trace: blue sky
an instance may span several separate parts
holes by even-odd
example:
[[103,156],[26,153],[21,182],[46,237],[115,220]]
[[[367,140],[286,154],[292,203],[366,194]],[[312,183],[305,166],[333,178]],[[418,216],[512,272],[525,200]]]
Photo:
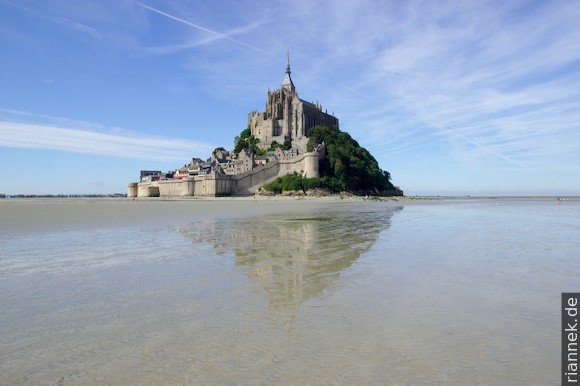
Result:
[[301,99],[318,102],[340,119],[340,126],[373,154],[381,166],[408,195],[451,194],[515,194],[580,195],[580,5],[578,0],[538,1],[394,1],[366,0],[344,1],[264,1],[0,0],[0,193],[124,193],[128,182],[137,180],[141,169],[170,170],[183,166],[193,157],[207,158],[216,146],[233,147],[233,137],[246,127],[248,111],[264,109],[267,90],[279,88],[284,76],[287,45],[290,49],[293,80]]

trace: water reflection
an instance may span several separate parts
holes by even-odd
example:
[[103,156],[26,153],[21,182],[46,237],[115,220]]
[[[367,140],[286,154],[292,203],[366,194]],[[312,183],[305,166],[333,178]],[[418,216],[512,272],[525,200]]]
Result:
[[318,297],[331,288],[344,272],[364,253],[369,250],[376,240],[380,232],[388,228],[394,214],[402,210],[402,206],[373,206],[344,211],[323,211],[267,216],[258,218],[204,221],[180,228],[180,232],[196,243],[209,243],[219,254],[234,254],[236,265],[244,268],[252,281],[258,282],[267,294],[270,307],[279,310],[290,309],[295,311],[304,300]]

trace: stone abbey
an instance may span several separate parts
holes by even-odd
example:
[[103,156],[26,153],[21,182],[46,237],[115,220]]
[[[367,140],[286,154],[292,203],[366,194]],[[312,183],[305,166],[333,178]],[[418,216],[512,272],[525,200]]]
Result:
[[280,176],[296,172],[307,178],[319,178],[319,160],[325,156],[325,143],[318,144],[313,151],[307,152],[307,132],[309,128],[319,125],[330,127],[338,127],[338,119],[324,111],[321,105],[308,102],[299,98],[291,77],[289,55],[286,62],[286,73],[280,88],[272,92],[268,90],[265,112],[251,111],[248,116],[248,126],[252,135],[260,141],[258,145],[261,149],[268,149],[274,144],[290,144],[290,150],[283,150],[279,147],[259,157],[246,150],[242,150],[239,154],[223,150],[217,151],[206,161],[195,158],[189,164],[173,172],[141,171],[141,182],[128,183],[128,197],[191,196],[215,196],[248,195],[254,194],[260,186]]
[[252,111],[248,117],[248,126],[251,130],[252,135],[259,139],[261,147],[269,148],[274,141],[281,144],[290,139],[293,147],[302,150],[306,150],[307,139],[307,129],[319,125],[329,127],[338,126],[339,122],[337,118],[322,111],[322,106],[305,101],[299,98],[291,78],[290,64],[288,56],[286,66],[286,73],[280,89],[273,91],[268,90],[265,112]]

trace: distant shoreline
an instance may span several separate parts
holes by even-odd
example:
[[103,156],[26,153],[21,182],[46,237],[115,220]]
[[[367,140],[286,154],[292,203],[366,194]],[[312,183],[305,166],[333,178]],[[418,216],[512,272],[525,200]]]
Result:
[[525,195],[503,196],[494,196],[490,195],[480,196],[384,196],[360,196],[349,194],[315,195],[260,195],[238,196],[206,197],[193,196],[179,197],[181,196],[167,197],[145,197],[131,198],[118,194],[63,195],[10,195],[0,196],[0,202],[18,200],[62,200],[66,201],[71,200],[136,201],[153,201],[157,202],[170,201],[245,201],[249,200],[258,201],[299,201],[303,200],[324,201],[375,201],[396,202],[425,201],[460,200],[544,200],[580,201],[580,196],[529,196]]

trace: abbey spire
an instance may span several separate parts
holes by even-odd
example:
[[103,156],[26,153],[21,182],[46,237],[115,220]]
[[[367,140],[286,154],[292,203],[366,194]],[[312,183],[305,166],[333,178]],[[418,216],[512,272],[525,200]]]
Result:
[[293,91],[295,87],[294,86],[290,75],[291,73],[290,68],[289,49],[287,51],[287,55],[286,72],[285,77],[282,83],[282,87]]

